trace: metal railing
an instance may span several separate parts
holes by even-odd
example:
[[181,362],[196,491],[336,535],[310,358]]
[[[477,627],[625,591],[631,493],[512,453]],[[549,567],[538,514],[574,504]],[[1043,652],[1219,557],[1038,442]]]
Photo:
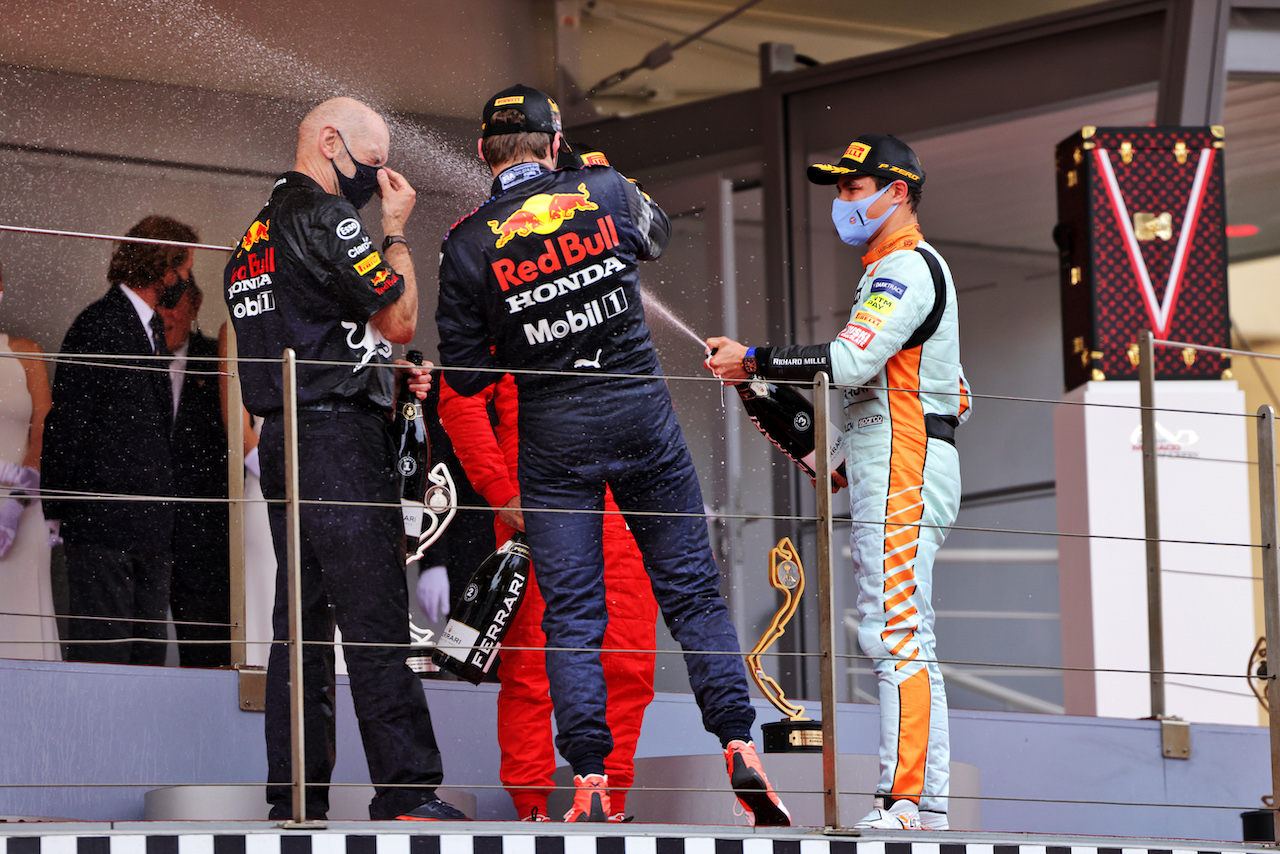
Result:
[[[824,737],[821,790],[825,825],[836,829],[847,823],[839,810],[839,750],[837,726],[837,679],[842,661],[868,657],[841,653],[836,642],[838,606],[833,597],[836,559],[833,532],[836,524],[855,521],[836,517],[828,490],[815,490],[816,510],[815,515],[770,516],[815,524],[818,546],[816,553],[821,620],[817,653],[773,653],[779,655],[817,657],[821,665],[821,702]],[[282,362],[287,394],[286,460],[288,473],[286,503],[288,516],[291,630],[289,639],[294,727],[294,821],[304,822],[305,789],[301,700],[301,653],[305,642],[300,639],[298,580],[299,516],[304,503],[297,492],[296,429],[292,408],[296,393],[296,358],[288,352]],[[1280,631],[1280,602],[1277,598],[1276,504],[1274,415],[1270,407],[1262,407],[1256,417],[1261,499],[1262,538],[1258,544],[1221,543],[1259,548],[1263,557],[1268,639]],[[824,427],[831,422],[828,400],[831,385],[823,374],[813,385],[817,447],[825,451],[830,445]],[[1163,691],[1166,675],[1159,643],[1154,643],[1148,673],[1152,687],[1153,711],[1158,708],[1157,689]],[[1273,678],[1267,684],[1272,710],[1273,781],[1277,782],[1280,721],[1275,717],[1280,707]],[[1147,425],[1154,424],[1154,392],[1148,392],[1140,408]],[[818,483],[823,483],[830,473],[830,459],[826,452],[817,454]],[[1157,432],[1148,425],[1144,431],[1144,452]],[[1148,529],[1142,540],[1149,547],[1159,532]],[[1144,491],[1148,501],[1159,498],[1153,484]],[[1144,454],[1144,464],[1156,459],[1155,448]],[[1070,536],[1069,532],[1043,531],[1044,536]],[[1034,550],[1032,557],[1044,560],[1048,550]],[[243,498],[231,498],[231,505],[243,507]],[[954,673],[954,667],[968,662],[943,662]],[[1160,620],[1158,596],[1155,600],[1156,620]],[[481,784],[467,783],[465,788],[484,788]],[[1186,537],[1161,542],[1188,542]],[[231,622],[243,629],[242,618]],[[1146,341],[1147,347],[1166,343]],[[780,788],[781,792],[806,790]],[[83,498],[100,499],[104,496],[87,496]],[[1148,375],[1142,382],[1153,383]],[[145,496],[120,497],[134,499]]]
[[[817,652],[773,652],[779,656],[819,658],[823,744],[821,793],[825,826],[838,829],[846,823],[840,812],[837,682],[843,661],[868,657],[840,653],[836,634],[844,623],[836,600],[834,526],[858,520],[836,517],[828,489],[815,489],[815,514],[802,514],[737,517],[783,519],[815,525],[820,627]],[[1161,544],[1192,540],[1162,538],[1159,526],[1158,455],[1155,413],[1154,347],[1188,347],[1182,342],[1159,341],[1144,333],[1140,344],[1141,410],[1145,536],[1127,538],[1144,542],[1148,591],[1149,677],[1152,715],[1165,715],[1166,669],[1163,652],[1163,617],[1160,592],[1162,575]],[[302,704],[302,649],[307,642],[302,639],[300,584],[300,517],[304,503],[298,492],[296,394],[297,359],[290,350],[282,360],[286,392],[286,492],[290,617],[289,656],[291,679],[294,822],[305,823],[306,788]],[[1280,588],[1277,581],[1278,547],[1274,411],[1264,405],[1253,418],[1257,432],[1261,537],[1259,543],[1214,543],[1259,549],[1262,556],[1266,639],[1280,636]],[[245,660],[243,549],[234,540],[243,536],[243,464],[238,383],[232,381],[228,424],[231,521],[233,561],[240,560],[239,572],[233,570],[233,647],[236,661]],[[830,477],[830,380],[821,374],[811,387],[814,395],[817,484],[825,484]],[[1270,707],[1271,766],[1273,791],[1280,791],[1280,690],[1273,675],[1266,680]],[[989,399],[1057,404],[1061,401],[989,395]],[[1101,535],[1054,531],[1027,532],[1058,537]],[[1218,348],[1202,349],[1244,356],[1255,354]],[[670,377],[666,379],[715,382],[709,378]],[[122,500],[146,499],[154,496],[118,496]],[[465,788],[487,788],[484,784],[467,782]],[[970,662],[939,662],[950,668]],[[884,389],[885,393],[904,393],[910,390]],[[99,501],[106,496],[81,496]],[[1239,679],[1238,674],[1213,674]]]

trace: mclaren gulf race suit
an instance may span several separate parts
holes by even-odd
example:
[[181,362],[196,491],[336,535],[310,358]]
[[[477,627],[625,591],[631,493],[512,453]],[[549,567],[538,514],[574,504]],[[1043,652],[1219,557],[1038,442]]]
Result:
[[[237,334],[245,406],[264,419],[260,448],[263,495],[273,500],[268,509],[278,566],[286,567],[284,447],[280,358],[285,347],[294,347],[299,359],[328,363],[298,365],[298,466],[302,501],[301,517],[302,631],[307,641],[303,654],[307,781],[307,817],[323,818],[328,806],[327,787],[335,756],[334,660],[334,620],[342,631],[353,699],[376,796],[370,805],[371,819],[393,819],[430,799],[442,776],[441,760],[421,684],[406,664],[408,600],[395,454],[388,428],[393,395],[391,347],[369,320],[399,297],[405,287],[402,277],[383,261],[349,200],[325,192],[312,178],[291,171],[277,181],[270,199],[243,237],[224,272],[225,297]],[[288,619],[287,572],[278,572],[273,620],[274,643],[269,657],[265,732],[273,819],[291,816],[291,735],[287,655]]]
[[[546,659],[558,730],[556,745],[578,775],[601,774],[613,744],[606,721],[606,685],[599,654],[607,620],[601,516],[607,486],[630,525],[667,625],[685,651],[691,683],[707,729],[722,740],[748,739],[754,717],[737,639],[719,590],[720,578],[708,541],[701,490],[643,317],[636,261],[658,257],[670,236],[666,215],[634,185],[606,165],[553,171],[537,163],[521,163],[503,171],[495,180],[492,198],[455,226],[443,245],[437,318],[443,374],[457,393],[473,396],[508,370],[515,374],[519,395],[519,483],[523,514],[546,608],[542,622],[549,648]],[[498,368],[496,373],[457,368]]]
[[881,716],[879,793],[916,801],[922,810],[945,812],[948,789],[949,745],[946,698],[935,654],[931,598],[933,559],[958,511],[961,481],[953,431],[969,414],[968,388],[960,363],[955,289],[948,268],[912,223],[862,258],[865,267],[848,324],[831,344],[755,349],[745,361],[756,360],[755,372],[767,377],[809,379],[825,369],[844,390],[844,412],[852,526],[851,542],[861,623],[858,635],[863,652],[872,658],[878,679]]
[[[652,699],[655,653],[634,650],[654,650],[658,608],[636,544],[610,493],[606,492],[603,527],[604,581],[609,616],[600,655],[608,692],[607,721],[615,747],[605,760],[613,814],[625,813],[625,795],[634,780],[634,756],[645,711]],[[497,702],[498,741],[501,752],[501,777],[522,820],[536,813],[545,816],[555,768],[551,721],[552,708],[544,653],[546,639],[541,624],[546,606],[537,585],[536,566],[522,603],[510,625],[497,674],[502,683]],[[441,380],[439,413],[468,477],[490,507],[501,508],[518,495],[518,402],[514,377],[505,374],[496,384],[471,397],[462,397]],[[496,542],[501,545],[515,530],[495,516]],[[489,404],[496,414],[496,425],[490,421]]]

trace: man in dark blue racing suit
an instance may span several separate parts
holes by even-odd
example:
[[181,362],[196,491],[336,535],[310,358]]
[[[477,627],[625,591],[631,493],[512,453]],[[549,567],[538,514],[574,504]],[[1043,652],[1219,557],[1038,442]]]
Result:
[[499,92],[486,104],[480,151],[495,176],[492,198],[455,225],[443,244],[437,317],[441,359],[454,391],[473,395],[508,372],[515,373],[519,396],[519,483],[527,533],[546,603],[547,666],[558,731],[557,747],[575,771],[576,794],[566,820],[604,820],[610,813],[603,760],[613,747],[605,713],[606,689],[599,652],[607,618],[603,573],[602,526],[605,487],[609,486],[636,539],[667,625],[684,650],[691,683],[707,730],[720,737],[734,789],[754,824],[789,825],[789,815],[769,785],[749,738],[754,717],[737,639],[719,590],[720,578],[709,544],[701,490],[645,325],[636,261],[657,258],[670,238],[667,215],[633,184],[606,165],[553,170],[561,139],[558,107],[545,94],[522,85]]
[[[415,336],[418,291],[403,230],[416,193],[400,174],[385,167],[390,143],[386,124],[375,112],[357,101],[340,97],[317,106],[301,122],[295,168],[277,180],[270,199],[241,239],[224,273],[225,296],[237,336],[245,406],[265,419],[259,445],[264,487],[278,567],[266,697],[266,733],[271,818],[290,817],[291,737],[287,652],[288,616],[284,496],[285,492],[283,394],[279,358],[287,346],[299,357],[297,408],[301,539],[303,664],[306,764],[308,818],[323,818],[328,808],[327,784],[334,762],[334,623],[342,630],[352,694],[375,794],[369,808],[371,819],[447,820],[467,817],[433,795],[442,778],[442,765],[421,683],[407,666],[408,604],[395,452],[388,430],[393,397],[390,342],[406,343]],[[377,249],[356,213],[377,191],[382,197],[383,244]]]

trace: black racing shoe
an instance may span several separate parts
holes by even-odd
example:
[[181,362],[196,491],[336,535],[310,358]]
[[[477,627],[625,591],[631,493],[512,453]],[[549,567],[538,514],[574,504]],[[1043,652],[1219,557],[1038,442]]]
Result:
[[397,816],[397,820],[412,821],[467,821],[471,820],[466,814],[439,798],[433,798],[408,812]]

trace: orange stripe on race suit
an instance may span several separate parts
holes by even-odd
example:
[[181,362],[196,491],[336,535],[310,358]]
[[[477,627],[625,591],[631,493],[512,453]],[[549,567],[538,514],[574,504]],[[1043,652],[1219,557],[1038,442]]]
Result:
[[910,607],[902,612],[886,621],[886,627],[892,627],[906,619],[919,613],[915,607]]
[[[918,524],[924,515],[921,490],[927,441],[924,427],[923,412],[919,397],[920,378],[919,373],[921,348],[898,352],[886,363],[886,378],[888,389],[912,389],[912,391],[888,391],[891,429],[890,477],[885,511],[886,519],[894,519],[895,533],[885,536],[885,554],[900,548],[902,530],[896,525],[909,525],[905,530],[913,542],[919,535]],[[912,545],[885,558],[883,570],[886,574],[914,561],[918,546]]]
[[962,396],[959,399],[960,407],[959,405],[958,415],[962,420],[965,414],[970,408],[969,390],[962,378],[959,384],[959,389]]
[[885,605],[886,612],[890,610],[908,599],[915,592],[917,588],[913,585],[886,600]]
[[898,685],[899,717],[897,754],[898,760],[891,790],[896,798],[907,798],[918,803],[922,793],[930,728],[931,694],[928,670],[922,669]]
[[885,586],[886,591],[894,588],[904,582],[914,578],[914,568],[909,568],[886,579]]
[[[891,649],[891,654],[896,655],[914,636],[914,630],[908,630],[900,642]],[[888,632],[885,634],[892,634],[892,632]]]
[[886,542],[886,551],[890,551],[908,545],[918,537],[918,528],[913,526],[908,526],[898,528],[891,533],[886,533],[885,544]]

